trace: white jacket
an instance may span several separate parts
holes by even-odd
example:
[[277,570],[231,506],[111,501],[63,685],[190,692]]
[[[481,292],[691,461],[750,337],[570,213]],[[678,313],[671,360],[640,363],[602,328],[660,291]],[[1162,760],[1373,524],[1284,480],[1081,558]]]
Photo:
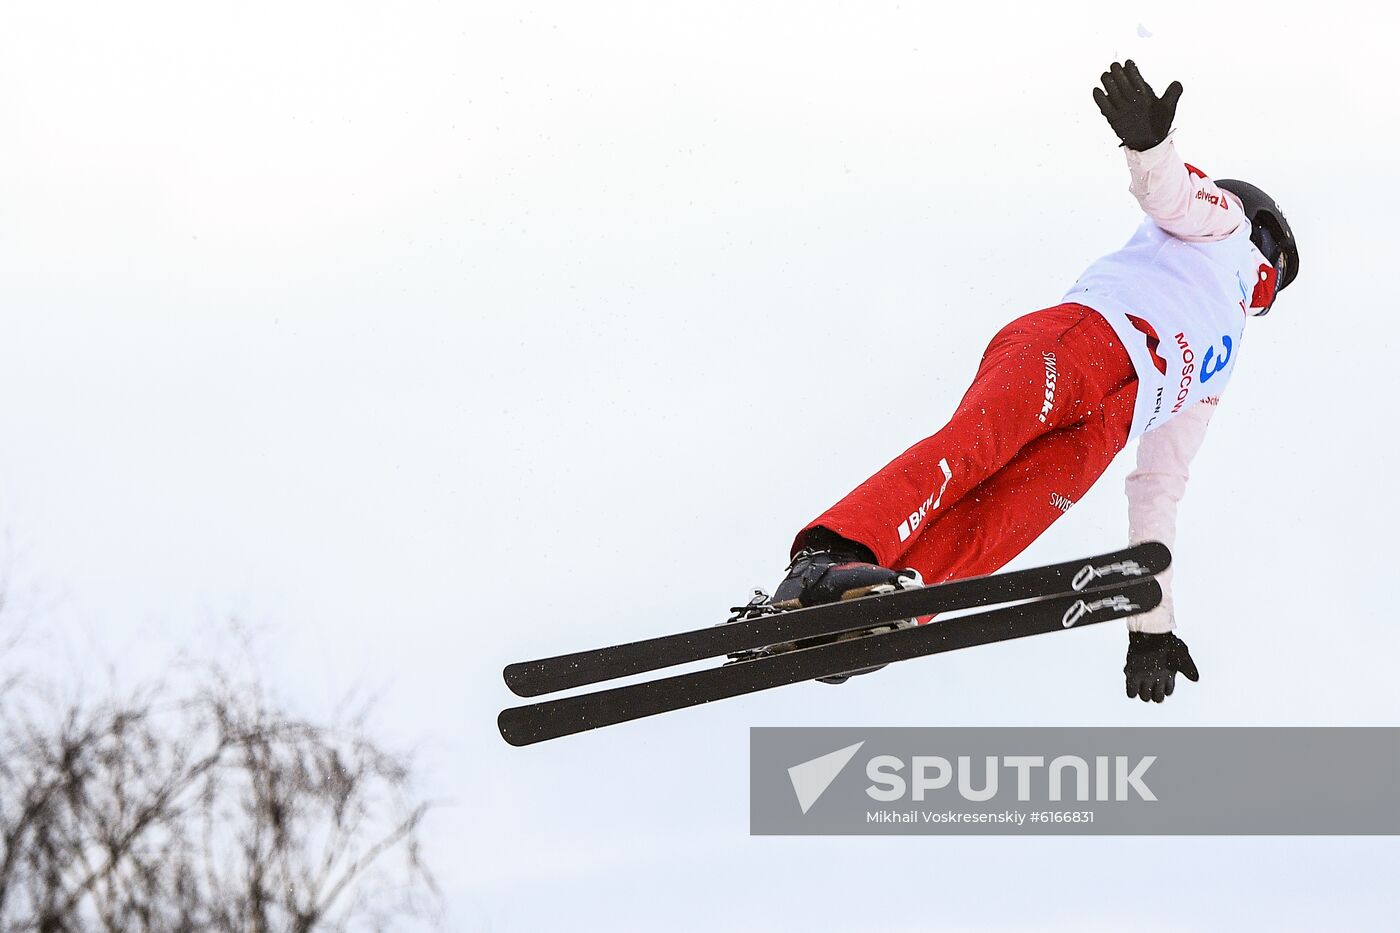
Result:
[[[1185,164],[1177,153],[1171,137],[1145,153],[1125,149],[1131,176],[1130,190],[1155,226],[1186,243],[1211,243],[1247,238],[1249,223],[1236,196],[1216,187],[1204,173]],[[1126,480],[1130,543],[1157,539],[1172,547],[1175,542],[1178,504],[1185,492],[1191,462],[1200,447],[1219,398],[1218,390],[1182,408],[1178,413],[1156,425],[1141,426],[1136,466]],[[1156,610],[1127,619],[1129,630],[1164,633],[1174,628],[1170,570],[1161,576],[1164,600]],[[1265,262],[1256,249],[1244,264]],[[1254,300],[1253,293],[1241,300],[1240,313]],[[1253,292],[1254,276],[1247,283],[1242,279],[1239,286]],[[1140,379],[1140,394],[1149,381]],[[1240,314],[1241,330],[1245,313]]]

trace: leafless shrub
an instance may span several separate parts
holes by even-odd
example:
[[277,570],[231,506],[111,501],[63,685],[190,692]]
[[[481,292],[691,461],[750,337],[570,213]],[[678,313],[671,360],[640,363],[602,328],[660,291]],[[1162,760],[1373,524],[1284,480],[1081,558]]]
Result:
[[362,719],[336,729],[286,716],[254,681],[233,681],[215,668],[182,692],[164,684],[95,703],[69,703],[59,716],[17,677],[0,687],[0,928],[9,931],[249,931],[255,933],[390,929],[410,916],[431,915],[437,892],[419,854],[418,831],[428,806],[411,798],[408,764],[366,739]]

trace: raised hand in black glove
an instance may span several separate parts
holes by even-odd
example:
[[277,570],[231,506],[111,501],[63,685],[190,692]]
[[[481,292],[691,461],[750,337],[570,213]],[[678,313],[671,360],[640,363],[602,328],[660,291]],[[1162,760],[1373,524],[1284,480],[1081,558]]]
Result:
[[1173,82],[1159,99],[1142,77],[1135,63],[1128,59],[1123,65],[1115,63],[1101,77],[1103,88],[1094,88],[1093,95],[1097,105],[1124,146],[1135,151],[1145,151],[1161,143],[1170,132],[1177,104],[1184,89],[1180,82]]
[[1153,701],[1160,703],[1174,692],[1175,674],[1179,672],[1193,682],[1199,681],[1199,673],[1186,645],[1173,633],[1147,633],[1130,631],[1128,652],[1125,667],[1127,697],[1131,698],[1136,696],[1145,702]]

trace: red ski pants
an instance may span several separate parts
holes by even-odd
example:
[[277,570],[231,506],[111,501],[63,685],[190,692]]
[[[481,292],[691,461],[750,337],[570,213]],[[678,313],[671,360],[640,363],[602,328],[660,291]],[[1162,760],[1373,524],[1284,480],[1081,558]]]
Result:
[[994,572],[1019,554],[1090,488],[1128,441],[1138,385],[1130,358],[1109,324],[1096,311],[1076,304],[1064,304],[1023,316],[1004,327],[989,344],[975,378],[950,421],[936,433],[914,445],[807,526],[793,545],[796,553],[809,530],[820,526],[870,548],[884,567],[915,567],[929,584]]

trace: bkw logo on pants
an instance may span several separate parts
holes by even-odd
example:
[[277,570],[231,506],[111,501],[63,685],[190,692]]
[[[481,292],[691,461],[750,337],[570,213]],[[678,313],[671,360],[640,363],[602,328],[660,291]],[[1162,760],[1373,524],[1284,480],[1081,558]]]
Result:
[[900,542],[905,542],[918,530],[929,512],[938,509],[952,475],[951,468],[946,458],[939,460],[939,467],[943,475],[943,480],[939,490],[929,496],[921,506],[900,523],[897,530]]

